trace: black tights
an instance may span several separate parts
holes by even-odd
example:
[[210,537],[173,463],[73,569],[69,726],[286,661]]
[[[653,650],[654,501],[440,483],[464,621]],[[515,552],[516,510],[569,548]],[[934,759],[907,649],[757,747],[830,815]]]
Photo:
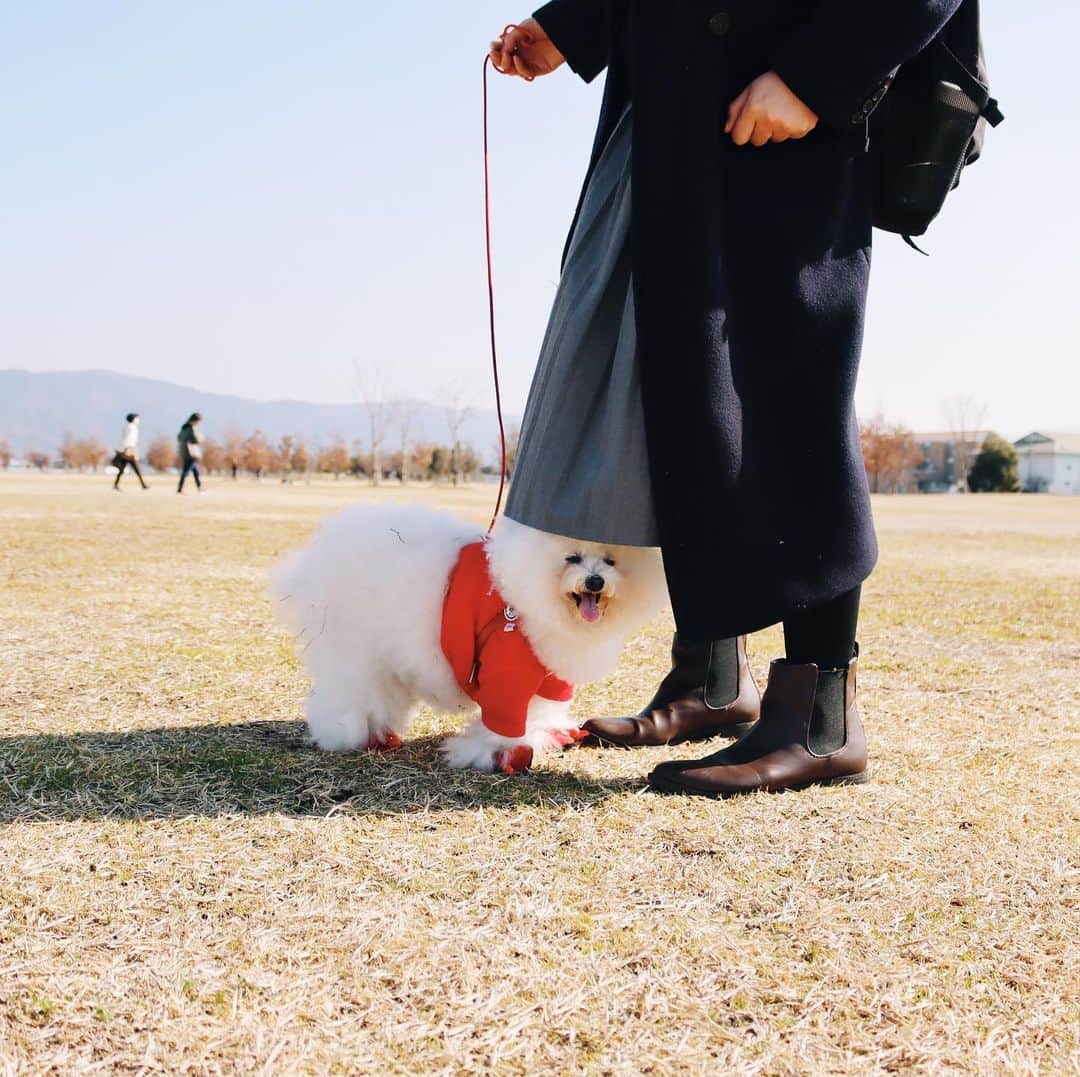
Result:
[[188,458],[183,464],[178,486],[178,492],[182,492],[186,478],[189,473],[193,476],[197,488],[201,489],[201,481],[200,474],[197,462],[194,458]]
[[854,654],[860,601],[861,585],[855,588],[826,603],[788,618],[783,623],[786,656],[789,661],[796,663],[815,663],[822,669],[834,669],[846,665]]
[[119,488],[120,480],[126,468],[130,467],[134,472],[143,488],[147,488],[147,485],[143,477],[137,461],[121,456],[116,477],[114,484],[114,488]]
[[[822,670],[832,670],[847,666],[854,654],[861,587],[857,586],[852,590],[826,603],[786,619],[783,623],[787,661],[800,664],[814,663]],[[740,666],[736,638],[714,641],[707,650],[709,668],[707,689],[710,705],[722,706],[735,700],[739,693]],[[679,661],[672,652],[677,666]]]

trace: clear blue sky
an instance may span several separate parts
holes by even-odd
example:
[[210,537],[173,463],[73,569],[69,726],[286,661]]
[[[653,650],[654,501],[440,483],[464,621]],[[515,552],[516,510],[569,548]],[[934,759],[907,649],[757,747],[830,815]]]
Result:
[[[433,398],[450,382],[465,382],[478,405],[489,401],[480,198],[479,77],[485,42],[506,22],[528,13],[502,2],[369,4],[355,0],[134,2],[43,0],[0,8],[0,112],[4,160],[0,185],[0,365],[40,370],[102,367],[246,395],[336,401],[352,399],[352,362],[381,365],[395,393]],[[941,398],[969,390],[987,402],[989,423],[1014,437],[1034,428],[1080,429],[1080,301],[1076,294],[1080,224],[1075,47],[1080,35],[1078,9],[1062,0],[1028,6],[985,0],[984,26],[994,86],[1008,116],[926,240],[933,258],[920,258],[894,237],[878,235],[859,404],[923,430],[942,427]],[[600,94],[565,70],[532,86],[506,80],[494,86],[493,127],[498,296],[508,407],[522,407],[557,277],[558,258],[587,157]]]

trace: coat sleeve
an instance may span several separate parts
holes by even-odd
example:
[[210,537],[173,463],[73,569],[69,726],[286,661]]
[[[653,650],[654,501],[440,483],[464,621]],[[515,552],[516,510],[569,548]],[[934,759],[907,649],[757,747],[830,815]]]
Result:
[[863,124],[883,96],[889,78],[901,64],[918,54],[937,34],[959,6],[961,0],[821,0],[812,15],[782,45],[772,67],[783,80],[827,124],[841,128]]
[[565,58],[572,70],[587,82],[591,82],[607,65],[609,48],[607,19],[604,0],[552,0],[533,13],[535,18]]

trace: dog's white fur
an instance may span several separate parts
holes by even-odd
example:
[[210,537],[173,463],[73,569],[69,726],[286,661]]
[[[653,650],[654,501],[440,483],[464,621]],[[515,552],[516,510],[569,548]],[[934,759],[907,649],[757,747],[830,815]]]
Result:
[[[477,715],[477,707],[459,688],[441,647],[441,618],[449,577],[462,547],[483,537],[476,527],[446,514],[416,507],[356,507],[327,519],[307,547],[289,556],[273,574],[271,587],[283,620],[296,632],[312,685],[306,711],[312,739],[325,750],[354,750],[403,737],[416,707],[424,702],[440,713]],[[625,638],[659,611],[667,595],[657,550],[582,542],[541,532],[502,517],[488,543],[492,579],[505,601],[519,612],[518,624],[540,661],[561,679],[578,685],[604,677],[614,667]],[[489,731],[476,716],[466,729],[446,741],[442,747],[451,766],[493,771],[498,753],[525,744],[538,756],[559,743],[553,733],[574,727],[567,704],[534,697],[529,705],[525,737],[510,740]],[[580,614],[573,596],[585,592],[585,579],[594,574],[605,578],[599,602],[603,615],[589,624]]]

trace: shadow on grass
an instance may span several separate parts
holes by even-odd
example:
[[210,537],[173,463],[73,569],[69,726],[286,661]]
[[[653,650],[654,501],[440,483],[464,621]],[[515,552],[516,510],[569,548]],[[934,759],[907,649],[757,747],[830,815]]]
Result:
[[586,805],[642,785],[641,781],[598,782],[562,772],[540,769],[516,778],[453,771],[442,765],[437,748],[442,737],[411,738],[399,752],[381,755],[367,753],[327,754],[309,746],[302,722],[259,722],[231,725],[207,725],[110,733],[36,734],[0,737],[0,822],[37,822],[96,819],[163,819],[270,814],[320,816],[343,811],[352,814],[388,814],[527,806]]

